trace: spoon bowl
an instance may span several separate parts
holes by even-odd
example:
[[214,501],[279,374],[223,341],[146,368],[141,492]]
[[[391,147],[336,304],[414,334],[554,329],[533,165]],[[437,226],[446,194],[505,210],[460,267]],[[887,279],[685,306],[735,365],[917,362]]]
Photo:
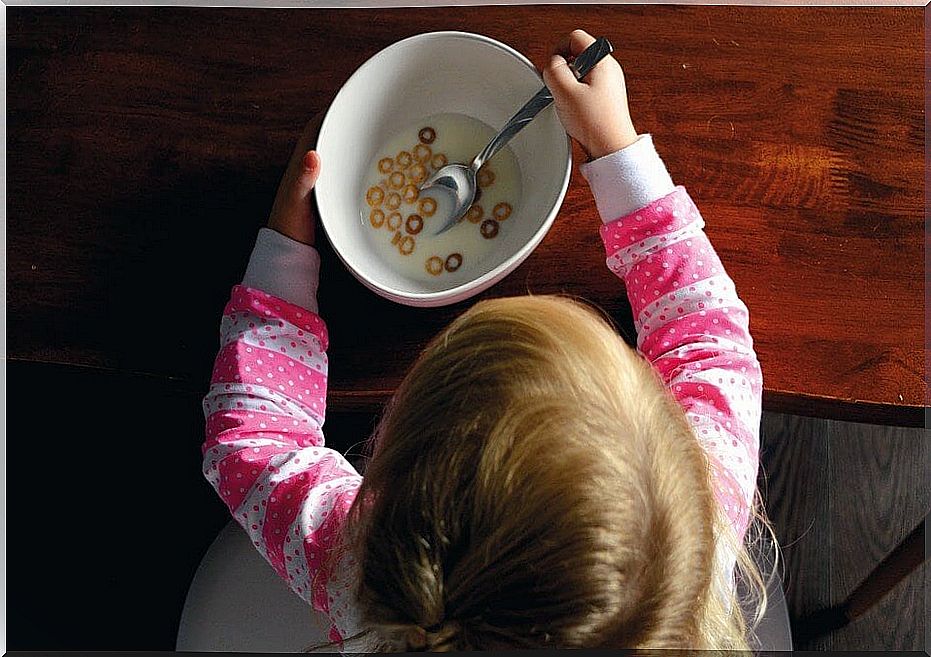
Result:
[[[452,214],[455,218],[454,223],[464,215],[475,200],[477,185],[477,178],[476,169],[462,164],[455,163],[444,166],[435,172],[421,184],[420,192],[430,188],[440,188],[450,194],[453,202]],[[435,234],[439,234],[453,225],[446,220]]]

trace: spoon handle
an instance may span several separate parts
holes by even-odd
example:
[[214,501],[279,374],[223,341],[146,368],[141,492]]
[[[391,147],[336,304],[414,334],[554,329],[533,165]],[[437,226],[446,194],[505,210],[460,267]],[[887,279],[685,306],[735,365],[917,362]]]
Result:
[[553,97],[548,88],[544,86],[511,118],[505,126],[485,147],[475,158],[472,163],[471,168],[476,171],[488,160],[492,158],[497,152],[521,130],[541,111],[552,103]]
[[600,37],[569,64],[569,67],[579,80],[583,79],[601,59],[613,52],[613,47],[606,37]]
[[[553,97],[549,89],[544,85],[507,123],[504,127],[473,160],[471,167],[475,172],[487,161],[491,158],[521,130],[541,111],[552,103]],[[570,68],[579,80],[585,77],[598,62],[613,51],[613,47],[605,37],[600,37],[570,64]]]

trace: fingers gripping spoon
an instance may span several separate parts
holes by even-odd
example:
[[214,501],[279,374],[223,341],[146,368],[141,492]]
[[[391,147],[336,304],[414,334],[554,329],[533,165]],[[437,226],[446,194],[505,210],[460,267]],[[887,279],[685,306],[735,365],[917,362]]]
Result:
[[[457,224],[464,216],[474,201],[477,185],[477,171],[502,148],[541,111],[551,104],[554,97],[545,85],[511,118],[503,128],[474,159],[470,165],[455,163],[445,165],[423,182],[419,188],[421,192],[434,187],[442,189],[453,198],[453,208],[450,214],[433,234],[439,235]],[[583,79],[598,62],[614,50],[607,38],[600,37],[568,65],[579,80]]]

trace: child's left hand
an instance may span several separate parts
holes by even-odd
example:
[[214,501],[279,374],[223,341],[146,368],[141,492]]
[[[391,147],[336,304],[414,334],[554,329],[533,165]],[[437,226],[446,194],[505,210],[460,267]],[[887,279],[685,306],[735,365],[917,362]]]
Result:
[[312,149],[316,142],[323,115],[321,111],[307,123],[293,152],[285,173],[280,183],[267,226],[290,238],[308,245],[314,246],[316,215],[311,202],[311,194],[321,169],[321,159],[318,153]]

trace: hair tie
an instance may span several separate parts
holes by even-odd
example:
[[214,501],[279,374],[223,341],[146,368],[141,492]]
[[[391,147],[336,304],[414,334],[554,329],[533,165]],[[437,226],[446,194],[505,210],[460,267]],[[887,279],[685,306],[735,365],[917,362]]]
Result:
[[427,633],[425,629],[416,625],[409,629],[406,635],[406,642],[409,649],[417,651],[424,650],[427,646]]
[[440,645],[447,643],[460,629],[460,625],[457,621],[443,620],[427,627],[416,625],[409,628],[405,635],[407,649],[411,651],[428,651]]

